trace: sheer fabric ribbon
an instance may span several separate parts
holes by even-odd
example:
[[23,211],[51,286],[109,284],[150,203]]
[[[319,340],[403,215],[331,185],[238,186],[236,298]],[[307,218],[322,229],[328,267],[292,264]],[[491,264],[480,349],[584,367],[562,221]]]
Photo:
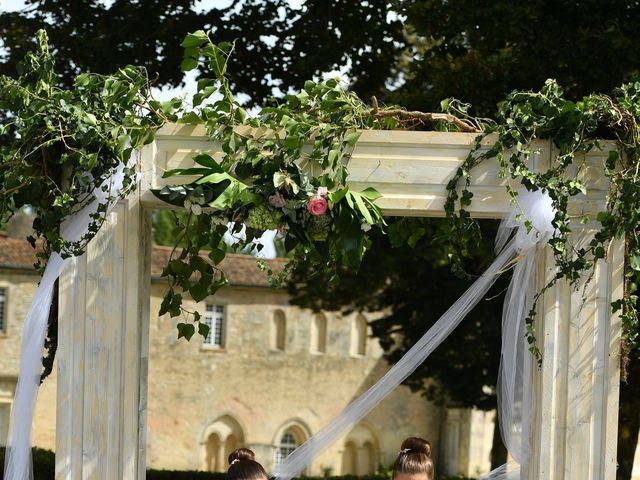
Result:
[[[290,480],[301,472],[322,452],[351,429],[416,369],[447,337],[459,324],[469,312],[484,296],[503,271],[516,261],[513,277],[505,299],[503,314],[502,352],[497,394],[499,407],[501,431],[507,447],[514,461],[491,472],[483,479],[518,479],[521,465],[524,472],[530,455],[529,434],[531,426],[531,394],[530,390],[531,356],[527,350],[524,320],[531,304],[537,246],[545,244],[553,234],[552,220],[555,214],[550,197],[540,192],[526,192],[518,195],[518,208],[502,221],[496,240],[497,257],[486,271],[440,318],[410,350],[373,386],[349,405],[331,422],[314,435],[285,459],[276,471],[276,477],[281,480]],[[525,225],[525,218],[531,224]]]
[[[59,254],[53,253],[48,262],[42,278],[27,312],[23,328],[19,377],[12,406],[10,426],[6,446],[6,453],[3,477],[7,480],[29,480],[33,478],[31,451],[31,438],[33,414],[39,386],[42,367],[41,361],[49,313],[55,282],[66,266],[71,263],[72,258],[63,259]],[[124,165],[120,163],[110,179],[106,180],[94,193],[95,197],[93,201],[68,219],[62,226],[62,236],[69,241],[78,241],[86,234],[99,205],[108,202],[107,215],[115,204],[118,192],[123,187],[124,173]],[[133,151],[127,166],[135,165],[137,155]]]

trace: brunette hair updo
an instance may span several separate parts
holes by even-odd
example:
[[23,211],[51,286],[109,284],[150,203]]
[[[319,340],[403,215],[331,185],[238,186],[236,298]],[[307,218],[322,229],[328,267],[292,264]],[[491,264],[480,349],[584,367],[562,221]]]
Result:
[[253,451],[247,448],[240,448],[233,451],[228,457],[229,466],[227,474],[227,480],[268,480],[267,474],[262,465],[255,460],[255,455]]
[[409,475],[422,474],[426,475],[427,480],[433,480],[434,472],[434,466],[431,457],[431,444],[427,441],[421,438],[415,437],[408,437],[403,442],[401,446],[400,451],[394,464],[392,478],[395,479],[398,474],[405,474]]

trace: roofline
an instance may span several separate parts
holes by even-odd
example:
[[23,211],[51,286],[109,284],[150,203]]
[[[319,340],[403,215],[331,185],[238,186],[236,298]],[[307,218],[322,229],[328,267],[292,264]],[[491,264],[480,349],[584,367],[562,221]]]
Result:
[[[0,265],[0,272],[9,270],[12,273],[21,273],[35,276],[39,276],[38,272],[33,268],[28,268],[23,266],[7,265]],[[276,288],[265,284],[246,283],[236,282],[231,282],[226,286],[233,287],[255,288],[268,289],[275,291],[284,291],[285,289],[281,287]],[[151,282],[156,283],[162,283],[167,281],[167,278],[156,275],[152,275],[150,278]]]

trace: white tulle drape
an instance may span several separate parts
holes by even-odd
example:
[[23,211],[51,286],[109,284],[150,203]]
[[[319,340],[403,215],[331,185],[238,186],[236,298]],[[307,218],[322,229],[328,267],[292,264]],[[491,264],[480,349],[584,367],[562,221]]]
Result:
[[[503,313],[503,334],[500,376],[498,383],[498,397],[502,434],[514,462],[495,470],[483,478],[500,479],[519,479],[520,464],[525,468],[530,454],[529,435],[531,424],[531,397],[530,393],[531,356],[526,349],[525,330],[525,317],[530,307],[531,295],[536,290],[531,283],[534,276],[537,245],[545,243],[553,233],[551,222],[554,216],[551,199],[541,192],[519,194],[517,208],[502,221],[496,240],[497,257],[487,270],[440,318],[410,350],[374,385],[349,405],[332,421],[297,449],[277,468],[276,475],[279,480],[288,480],[296,476],[308,466],[314,458],[351,429],[416,369],[460,323],[471,309],[481,300],[502,272],[516,262],[513,278],[506,296]],[[523,223],[530,220],[529,228]]]
[[[42,278],[26,315],[23,327],[19,376],[12,406],[10,424],[6,447],[4,474],[5,480],[29,480],[33,478],[31,451],[31,438],[33,414],[39,386],[42,367],[41,361],[55,281],[72,259],[63,259],[58,253],[53,253],[48,262]],[[120,163],[110,179],[94,192],[94,200],[69,218],[62,226],[61,233],[64,238],[70,241],[78,241],[86,234],[99,205],[109,201],[107,213],[113,208],[118,192],[123,188],[124,165]],[[130,158],[128,166],[135,165],[136,157],[135,151]]]
[[[514,269],[511,281],[506,294],[503,306],[501,360],[497,384],[498,416],[502,438],[511,458],[508,463],[479,478],[479,480],[516,480],[521,478],[521,472],[527,472],[531,453],[530,440],[533,410],[532,380],[533,356],[529,351],[525,320],[531,308],[536,289],[535,280],[538,246],[546,243],[554,233],[552,222],[555,212],[549,197],[538,192],[521,194],[518,198],[519,208],[507,216],[501,224],[496,240],[496,251],[500,251],[515,229],[515,234],[512,241],[515,241],[519,257]],[[526,219],[531,223],[528,230],[522,222]]]

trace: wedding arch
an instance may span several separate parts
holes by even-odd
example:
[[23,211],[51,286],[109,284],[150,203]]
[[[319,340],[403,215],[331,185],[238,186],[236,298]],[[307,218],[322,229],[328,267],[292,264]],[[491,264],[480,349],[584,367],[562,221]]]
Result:
[[[200,126],[168,125],[159,131],[155,141],[141,152],[139,166],[141,174],[140,188],[118,204],[85,255],[74,259],[74,267],[62,276],[60,314],[56,464],[59,478],[145,478],[146,408],[149,311],[150,211],[164,205],[149,191],[169,183],[161,177],[165,169],[191,166],[193,154],[216,149]],[[622,242],[617,242],[607,260],[598,262],[594,278],[582,292],[561,281],[545,293],[540,303],[537,332],[544,361],[534,374],[536,404],[533,431],[533,457],[527,479],[567,480],[581,478],[615,479],[619,372],[620,320],[610,314],[610,302],[622,296]],[[475,134],[434,132],[364,131],[349,161],[350,186],[374,185],[382,195],[378,202],[386,214],[414,216],[443,216],[447,182],[473,146]],[[474,174],[472,215],[484,218],[500,218],[511,209],[509,197],[494,165],[484,164]],[[605,199],[607,185],[599,184],[598,172],[607,150],[586,155],[592,182],[588,201],[572,206],[581,213],[597,213]],[[540,142],[533,160],[542,169],[549,164],[553,148],[548,142]],[[550,254],[536,266],[541,286],[553,275],[553,260]],[[587,224],[576,231],[576,240],[586,241],[598,227]],[[126,299],[121,309],[113,309],[117,299]]]
[[[85,170],[71,172],[79,190],[97,184],[82,198],[100,197],[97,213],[89,216],[95,237],[63,273],[60,282],[56,460],[56,478],[144,478],[145,466],[151,227],[152,208],[188,208],[198,217],[204,204],[222,210],[232,204],[252,205],[238,219],[270,226],[275,215],[289,226],[293,238],[300,212],[314,233],[302,232],[309,248],[337,241],[328,235],[331,225],[313,220],[325,214],[330,204],[342,212],[334,225],[337,233],[354,232],[357,248],[347,252],[327,250],[332,259],[349,261],[365,252],[364,230],[384,225],[383,216],[451,216],[451,205],[458,199],[466,217],[501,218],[513,211],[514,194],[521,184],[531,190],[546,190],[555,195],[558,182],[568,192],[553,199],[559,210],[554,223],[578,254],[579,265],[557,263],[567,244],[556,240],[532,266],[539,296],[531,324],[532,355],[545,360],[531,370],[533,413],[530,433],[531,453],[520,478],[562,480],[582,478],[615,479],[622,316],[612,313],[611,305],[624,297],[625,242],[614,237],[603,250],[602,225],[614,216],[597,216],[610,210],[611,192],[608,182],[618,157],[619,143],[579,139],[568,152],[555,140],[535,140],[535,133],[516,138],[508,129],[491,136],[480,135],[458,105],[462,119],[449,114],[410,114],[408,122],[441,120],[451,123],[458,132],[393,131],[373,128],[406,113],[373,105],[371,113],[334,83],[304,85],[306,90],[288,99],[289,113],[304,105],[296,120],[276,108],[267,109],[264,117],[277,123],[245,122],[246,114],[232,98],[225,75],[230,45],[215,46],[202,31],[186,36],[184,70],[195,68],[203,55],[217,78],[202,81],[192,103],[199,104],[218,91],[223,97],[214,108],[199,114],[188,112],[178,119],[173,113],[181,102],[144,104],[170,121],[148,138],[157,118],[140,118],[127,105],[113,113],[95,106],[105,98],[110,110],[124,94],[137,99],[136,81],[144,81],[129,67],[106,81],[86,74],[77,78],[81,101],[101,114],[70,108],[71,95],[44,105],[61,109],[74,119],[71,125],[45,124],[60,136],[36,146],[36,152],[55,142],[71,158],[80,152],[78,165]],[[269,188],[249,192],[265,180],[256,173],[255,163],[279,149],[286,152],[281,171],[268,172]],[[173,285],[182,284],[195,297],[211,294],[209,287],[187,281],[182,257],[169,269]],[[81,242],[57,244],[59,230],[49,231],[63,254],[53,254],[47,267],[84,248]],[[514,101],[515,116],[524,131],[535,132],[534,114]],[[545,112],[554,107],[559,94],[551,82],[539,103]],[[164,298],[163,311],[180,315],[180,295],[174,292]],[[104,141],[119,160],[103,166],[98,161]],[[624,124],[629,118],[606,106],[609,123]],[[189,337],[195,332],[195,322],[181,325],[179,335]],[[217,164],[230,155],[235,177]],[[79,129],[89,140],[64,134],[64,128]],[[219,280],[204,267],[198,272],[211,284]],[[127,180],[138,186],[124,197]],[[584,262],[585,251],[593,251],[593,264]],[[92,137],[98,124],[109,134]],[[180,186],[202,176],[187,192]],[[214,184],[214,193],[200,189],[205,182]],[[566,182],[555,177],[560,162]],[[498,162],[479,162],[483,156],[500,158]],[[120,196],[111,210],[101,206]],[[597,131],[596,125],[586,124],[585,131]],[[127,145],[142,147],[137,155]],[[7,90],[18,97],[22,89]],[[353,113],[348,124],[343,113]],[[218,254],[215,250],[209,256],[215,262]],[[327,117],[312,117],[319,110]],[[243,154],[235,158],[240,143]],[[66,144],[74,139],[81,147]],[[523,219],[523,228],[533,228]]]

